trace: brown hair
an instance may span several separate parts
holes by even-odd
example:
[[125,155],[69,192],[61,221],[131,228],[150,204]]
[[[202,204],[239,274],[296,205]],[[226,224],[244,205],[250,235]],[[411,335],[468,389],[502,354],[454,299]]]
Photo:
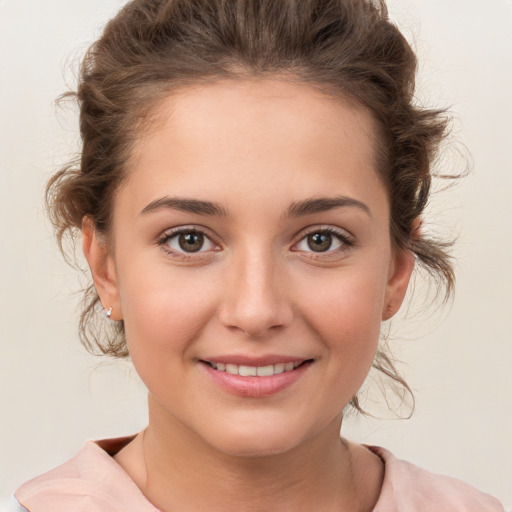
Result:
[[[452,291],[454,278],[446,244],[427,238],[424,233],[413,234],[414,222],[422,213],[429,197],[432,161],[445,134],[447,121],[443,111],[420,108],[414,100],[416,56],[400,31],[390,22],[384,1],[358,0],[132,0],[107,25],[101,37],[89,49],[82,63],[76,97],[80,107],[80,129],[83,145],[80,163],[63,168],[50,180],[47,190],[47,204],[61,247],[66,234],[76,241],[85,215],[91,219],[99,233],[108,235],[112,212],[113,195],[123,178],[125,164],[143,123],[157,103],[176,88],[208,81],[280,75],[319,88],[328,94],[352,101],[373,113],[379,128],[377,147],[379,173],[388,189],[391,208],[390,234],[395,248],[413,250],[419,264],[445,286],[446,296]],[[90,351],[121,357],[128,355],[122,322],[110,330],[94,319],[98,296],[92,284],[86,291],[80,325],[80,339]],[[410,391],[384,351],[380,350],[374,362],[376,368]],[[350,404],[361,411],[356,395]]]

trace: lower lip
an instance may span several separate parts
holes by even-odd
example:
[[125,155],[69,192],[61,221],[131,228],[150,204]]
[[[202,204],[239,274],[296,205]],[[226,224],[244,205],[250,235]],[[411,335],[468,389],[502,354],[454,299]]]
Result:
[[304,363],[296,369],[271,376],[259,377],[244,377],[237,375],[233,375],[223,371],[216,370],[205,363],[201,363],[208,374],[214,381],[218,385],[225,390],[233,394],[246,397],[261,398],[274,395],[284,390],[292,385],[300,379],[311,365],[311,360]]

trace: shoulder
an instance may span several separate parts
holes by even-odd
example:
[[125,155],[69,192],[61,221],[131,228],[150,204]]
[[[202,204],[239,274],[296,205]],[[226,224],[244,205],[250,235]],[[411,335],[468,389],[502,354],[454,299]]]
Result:
[[143,512],[157,512],[157,509],[150,504],[130,478],[110,455],[129,441],[130,437],[98,442],[87,442],[81,450],[71,459],[56,468],[25,483],[16,490],[15,496],[21,505],[31,512],[93,512],[118,512],[132,510]]
[[505,512],[501,504],[493,497],[477,490],[468,484],[451,477],[432,473],[413,464],[396,458],[386,449],[379,447],[367,447],[381,457],[385,465],[385,471],[382,492],[373,512],[435,512],[439,511],[462,512]]

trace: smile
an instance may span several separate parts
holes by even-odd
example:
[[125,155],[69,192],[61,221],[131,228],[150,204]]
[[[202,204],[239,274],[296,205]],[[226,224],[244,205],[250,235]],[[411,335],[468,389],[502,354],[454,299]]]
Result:
[[243,397],[258,398],[268,397],[282,392],[303,378],[313,363],[314,359],[305,359],[286,362],[283,357],[271,358],[277,362],[269,365],[271,357],[266,357],[259,361],[245,361],[239,356],[225,357],[222,362],[205,359],[199,361],[213,383],[229,393]]
[[223,372],[225,372],[231,375],[238,375],[244,377],[267,377],[280,374],[291,371],[299,367],[304,362],[298,362],[278,363],[273,365],[257,366],[251,366],[209,361],[204,361],[214,369]]

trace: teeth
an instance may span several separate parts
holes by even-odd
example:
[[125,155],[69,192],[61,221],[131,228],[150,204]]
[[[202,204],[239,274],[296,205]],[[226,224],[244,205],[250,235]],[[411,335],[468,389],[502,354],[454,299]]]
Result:
[[279,374],[284,372],[285,370],[285,365],[284,363],[281,363],[274,365],[274,374]]
[[219,371],[224,371],[229,374],[234,375],[239,375],[244,377],[255,376],[260,376],[260,377],[277,375],[286,372],[291,371],[298,367],[302,363],[295,363],[291,362],[287,363],[279,363],[274,365],[260,366],[259,367],[242,365],[220,363],[214,362],[208,362],[215,369]]
[[232,364],[226,364],[226,370],[225,370],[228,374],[237,375],[239,374],[239,369],[238,365]]
[[269,365],[267,366],[257,367],[257,376],[271,376],[275,373],[273,365]]
[[256,376],[257,374],[257,367],[246,366],[240,365],[238,369],[238,374],[245,377],[248,376]]

